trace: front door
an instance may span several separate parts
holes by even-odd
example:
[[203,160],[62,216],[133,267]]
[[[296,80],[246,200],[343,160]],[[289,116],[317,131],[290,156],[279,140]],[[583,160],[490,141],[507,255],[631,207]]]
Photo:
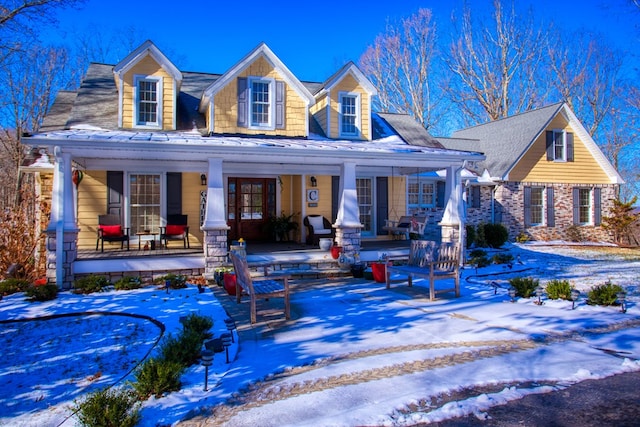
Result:
[[276,190],[276,180],[272,178],[228,178],[228,211],[229,239],[234,240],[242,238],[246,241],[268,241],[271,237],[266,226],[270,216],[275,216]]

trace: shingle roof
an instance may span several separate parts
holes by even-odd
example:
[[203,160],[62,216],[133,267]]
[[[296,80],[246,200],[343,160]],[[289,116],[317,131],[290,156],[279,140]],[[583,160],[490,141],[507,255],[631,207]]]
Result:
[[[442,144],[428,133],[426,129],[417,122],[414,118],[407,114],[385,113],[377,113],[377,115],[393,128],[406,143],[410,145],[434,148],[445,148]],[[384,135],[383,130],[374,122],[374,139],[377,139],[375,134]]]
[[477,172],[482,173],[484,169],[488,170],[493,177],[505,177],[521,156],[528,150],[531,145],[544,130],[565,104],[561,102],[506,118],[460,130],[453,133],[451,138],[436,138],[443,146],[450,149],[483,152],[486,156],[486,161],[480,163]]
[[39,130],[41,132],[46,132],[52,130],[64,129],[70,116],[73,105],[77,95],[77,91],[59,91],[50,109],[47,113]]

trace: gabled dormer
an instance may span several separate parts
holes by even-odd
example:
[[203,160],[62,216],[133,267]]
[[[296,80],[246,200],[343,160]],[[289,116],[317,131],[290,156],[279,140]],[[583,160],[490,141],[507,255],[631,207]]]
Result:
[[200,113],[205,114],[208,132],[218,134],[258,134],[295,137],[307,136],[309,132],[308,114],[309,108],[314,102],[314,97],[306,88],[265,44],[261,44],[225,73],[205,90],[199,106]]
[[146,41],[115,66],[113,70],[115,80],[118,91],[118,127],[126,129],[175,130],[177,121],[177,100],[182,80],[182,74],[151,41]]
[[377,90],[353,62],[349,62],[327,80],[320,91],[315,95],[316,103],[311,110],[312,113],[329,138],[372,140],[371,109],[372,97],[377,94]]

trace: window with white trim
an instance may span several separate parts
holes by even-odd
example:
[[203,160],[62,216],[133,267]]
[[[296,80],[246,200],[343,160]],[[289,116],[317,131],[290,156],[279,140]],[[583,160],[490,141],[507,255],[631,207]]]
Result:
[[157,233],[159,231],[161,215],[161,174],[137,174],[131,173],[129,177],[130,225],[132,234],[146,230]]
[[250,121],[251,127],[260,128],[273,128],[273,121],[274,104],[273,87],[274,81],[269,79],[250,79],[250,86],[251,95],[250,100]]
[[530,225],[542,225],[544,221],[544,187],[531,187],[530,205],[530,209],[531,221]]
[[554,161],[566,161],[566,135],[564,131],[560,130],[553,130],[553,143]]
[[591,189],[587,188],[578,188],[578,219],[579,223],[583,225],[591,223]]
[[360,98],[359,94],[347,93],[339,93],[340,110],[339,125],[340,136],[349,137],[360,137]]
[[412,212],[413,210],[428,207],[435,207],[435,182],[430,182],[410,179],[407,185],[407,204],[408,212]]
[[365,235],[370,235],[374,229],[373,220],[374,222],[373,211],[374,207],[373,204],[373,178],[356,178],[356,189],[359,208],[359,218],[364,227],[360,231]]
[[136,126],[143,127],[161,127],[162,121],[162,112],[161,108],[162,100],[162,79],[160,78],[145,76],[135,76],[135,83],[134,122]]

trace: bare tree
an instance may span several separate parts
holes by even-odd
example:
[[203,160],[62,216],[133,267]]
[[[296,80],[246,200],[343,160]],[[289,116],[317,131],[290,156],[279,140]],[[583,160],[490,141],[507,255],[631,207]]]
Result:
[[377,88],[379,92],[373,108],[383,111],[406,113],[411,115],[427,129],[431,128],[437,121],[441,112],[437,105],[443,100],[433,92],[436,87],[434,81],[438,76],[434,66],[434,57],[437,52],[436,27],[429,9],[421,9],[395,26],[388,24],[384,33],[377,36],[374,42],[359,59],[359,66]]
[[446,61],[455,78],[454,84],[449,85],[448,92],[454,102],[468,118],[472,124],[501,118],[536,107],[540,104],[542,98],[538,84],[537,74],[542,55],[543,32],[536,28],[531,12],[521,19],[515,9],[515,2],[511,1],[511,6],[505,10],[501,0],[493,0],[494,11],[491,22],[475,19],[470,8],[465,6],[459,23],[454,17],[454,26],[460,25],[458,38],[453,41]]

